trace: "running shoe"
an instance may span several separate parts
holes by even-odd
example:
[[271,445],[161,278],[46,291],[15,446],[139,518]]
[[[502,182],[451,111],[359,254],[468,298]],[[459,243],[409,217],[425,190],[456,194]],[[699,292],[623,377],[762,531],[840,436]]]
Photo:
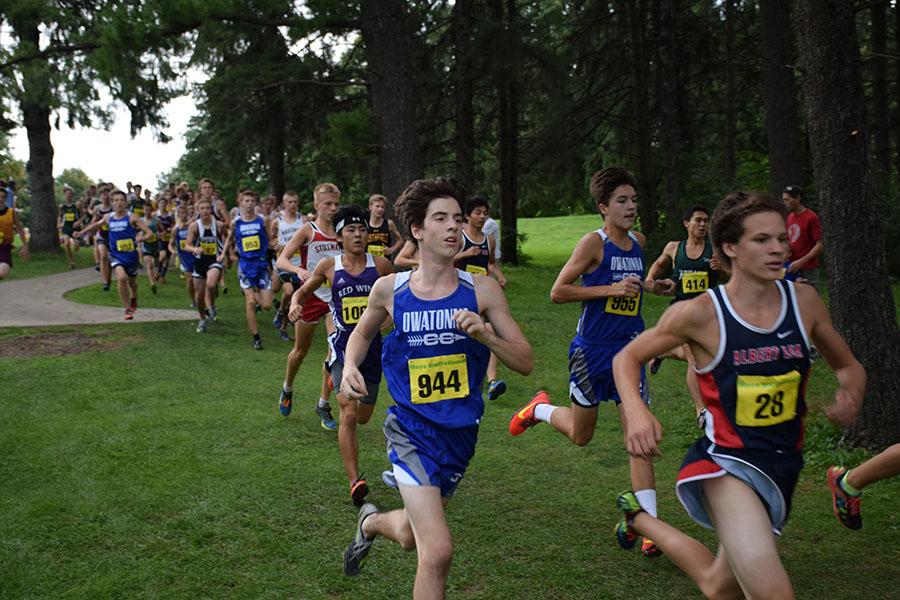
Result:
[[664,359],[661,357],[657,357],[652,360],[650,364],[649,369],[650,374],[655,375],[659,370],[662,363]]
[[124,319],[127,320],[132,320],[134,315],[134,309],[131,307],[129,307],[125,309],[125,314]]
[[316,409],[316,413],[319,417],[321,421],[321,426],[328,431],[335,431],[337,428],[337,424],[332,416],[330,404],[327,403],[321,407],[317,405]]
[[621,548],[628,550],[634,547],[639,536],[634,530],[632,526],[634,516],[643,511],[634,493],[630,490],[622,493],[616,499],[617,508],[622,511],[623,517],[617,524],[614,530],[615,535],[618,543]]
[[106,292],[110,290],[110,282],[105,282],[102,287],[102,290]]
[[512,416],[509,425],[509,431],[512,436],[517,436],[522,434],[527,429],[541,422],[535,418],[534,415],[535,408],[541,404],[549,404],[549,399],[548,394],[544,391],[539,391],[534,396],[530,402]]
[[215,321],[219,321],[217,308],[213,305],[206,309],[208,315],[210,320]]
[[68,268],[73,270],[77,268],[77,265],[75,263],[70,263],[68,266],[70,267]]
[[384,484],[389,487],[396,490],[400,488],[399,487],[396,478],[392,470],[383,470],[381,477]]
[[835,515],[841,524],[846,527],[853,530],[858,530],[862,528],[861,511],[861,495],[852,495],[848,493],[841,487],[840,483],[845,474],[847,469],[843,467],[831,466],[827,471],[827,477],[833,501],[833,508]]
[[286,417],[290,415],[292,408],[292,392],[287,392],[282,388],[279,399],[279,410],[282,415]]
[[150,285],[150,289],[153,294],[157,294],[157,287],[156,283],[153,283]]
[[263,348],[262,344],[261,339],[254,339],[253,344],[253,348],[256,350],[262,350]]
[[368,517],[379,512],[376,506],[370,503],[365,503],[360,508],[358,515],[358,519],[354,538],[350,543],[344,555],[344,572],[345,576],[357,576],[360,572],[361,565],[367,556],[371,547],[375,541],[374,537],[370,539],[365,536],[363,532],[363,524]]
[[505,393],[507,389],[507,385],[504,381],[499,379],[496,379],[489,382],[487,397],[488,395],[488,400],[495,400]]
[[360,507],[364,504],[364,500],[368,493],[368,487],[365,479],[362,475],[350,484],[350,494],[352,502],[355,506]]
[[198,333],[205,333],[207,330],[208,324],[208,320],[206,319],[200,319],[197,326],[196,331]]
[[644,537],[642,543],[642,549],[641,547],[642,556],[646,558],[655,558],[661,556],[663,553],[651,539]]
[[286,330],[279,329],[278,332],[279,336],[282,341],[288,342],[292,341],[289,335]]
[[282,326],[283,316],[281,310],[275,310],[275,316],[273,319],[273,326],[277,329],[281,330]]
[[258,302],[255,306],[255,313],[260,313],[262,309],[261,310],[261,306]]
[[99,264],[95,263],[94,271],[100,272],[101,270],[101,268]]
[[228,287],[227,285],[223,285],[221,289],[222,294],[227,294],[228,292]]

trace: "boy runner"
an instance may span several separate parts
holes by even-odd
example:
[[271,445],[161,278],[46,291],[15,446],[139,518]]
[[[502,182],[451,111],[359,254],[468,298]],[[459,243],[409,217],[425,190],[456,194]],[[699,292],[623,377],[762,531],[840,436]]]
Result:
[[291,300],[291,319],[299,319],[304,302],[326,281],[331,286],[332,298],[330,306],[336,332],[328,338],[331,349],[330,370],[340,408],[340,425],[338,431],[339,449],[349,481],[351,499],[358,508],[368,492],[367,482],[358,471],[357,424],[367,424],[373,413],[382,376],[381,359],[381,335],[376,335],[359,369],[365,382],[366,392],[364,396],[350,399],[340,391],[347,340],[364,313],[372,286],[379,277],[394,272],[391,263],[384,256],[373,256],[366,252],[368,235],[364,213],[360,207],[351,205],[340,208],[332,219],[343,254],[322,259],[311,275]]
[[672,561],[696,582],[704,596],[716,597],[793,598],[793,589],[779,557],[773,533],[779,534],[788,517],[793,491],[802,466],[803,420],[807,411],[805,393],[810,364],[810,343],[814,343],[834,371],[839,385],[834,404],[825,408],[826,417],[843,427],[851,424],[863,399],[866,374],[833,326],[828,311],[813,288],[779,280],[788,249],[784,205],[776,199],[756,193],[732,192],[714,211],[711,230],[715,250],[733,270],[729,282],[694,299],[670,306],[656,325],[628,345],[614,360],[615,382],[621,394],[625,428],[625,446],[631,456],[646,459],[658,456],[663,429],[641,401],[641,364],[684,342],[691,346],[706,412],[704,435],[689,450],[678,476],[676,495],[697,523],[717,531],[720,551],[714,556],[704,545],[644,511],[630,491],[621,494],[616,502],[625,515],[616,530],[619,543],[627,549],[638,535],[651,536]]
[[96,229],[106,226],[108,230],[107,240],[110,257],[110,266],[117,279],[117,290],[125,310],[125,320],[132,320],[137,308],[137,274],[139,267],[136,235],[139,228],[145,237],[153,236],[152,232],[141,219],[129,211],[129,203],[125,192],[117,189],[111,193],[113,212],[103,216],[101,221],[95,222],[77,234],[83,236]]
[[[570,396],[571,407],[551,405],[547,392],[539,391],[530,403],[514,414],[509,423],[510,434],[516,436],[543,420],[581,447],[593,438],[599,403],[612,400],[616,403],[620,418],[624,418],[619,396],[612,378],[612,358],[645,328],[640,312],[643,291],[661,293],[666,287],[661,281],[651,286],[643,283],[644,261],[642,249],[645,239],[642,234],[632,231],[637,213],[636,182],[631,173],[622,167],[613,166],[594,173],[589,190],[606,225],[583,236],[559,274],[551,290],[551,298],[555,303],[582,302],[583,308],[569,352]],[[656,490],[652,463],[646,458],[632,457],[629,464],[632,482],[642,506],[652,514],[656,515]],[[658,556],[658,551],[650,539],[644,541],[643,552],[646,557]],[[641,383],[643,401],[649,403],[649,396],[642,370]],[[575,283],[580,277],[581,285]]]
[[[506,285],[506,280],[498,264],[495,260],[495,241],[482,231],[490,210],[488,201],[483,196],[472,196],[467,200],[465,208],[465,216],[466,220],[462,230],[463,238],[462,250],[454,257],[455,268],[479,275],[493,275],[503,289]],[[497,358],[492,354],[487,367],[488,389],[488,400],[495,400],[505,392],[507,388],[506,383],[502,380],[497,379]]]
[[169,243],[169,251],[173,254],[177,254],[180,272],[185,276],[186,282],[186,289],[191,301],[191,307],[195,308],[195,292],[194,279],[192,275],[194,268],[195,256],[190,251],[186,250],[191,221],[189,217],[190,213],[190,208],[187,203],[181,203],[176,210],[176,221],[173,228],[173,234]]
[[159,259],[159,239],[157,233],[157,218],[153,211],[151,201],[144,201],[142,206],[143,210],[141,219],[145,226],[150,230],[151,234],[143,238],[141,245],[141,259],[145,269],[152,293],[156,295],[157,291],[156,283],[158,278],[157,266]]
[[74,235],[76,225],[81,219],[81,215],[74,201],[74,191],[67,186],[64,190],[64,202],[60,208],[58,223],[58,228],[60,235],[60,240],[63,246],[70,270],[76,268],[74,253],[78,250],[78,242]]
[[[294,284],[295,289],[308,278],[318,262],[326,257],[339,255],[340,250],[331,219],[338,210],[340,191],[333,183],[323,183],[316,186],[314,193],[315,221],[309,221],[300,228],[283,248],[276,262],[277,268],[298,277]],[[329,314],[330,288],[319,288],[304,305],[299,320],[295,322],[295,344],[288,356],[285,376],[279,399],[279,410],[283,416],[288,416],[292,408],[293,380],[309,350],[316,327],[320,320]],[[323,363],[322,368],[322,387],[316,410],[323,428],[333,432],[337,427],[327,399],[330,394],[328,374]],[[326,334],[334,333],[335,328],[332,319],[325,319]],[[297,252],[301,252],[301,263],[298,267],[290,261]]]
[[[388,453],[405,507],[384,513],[368,502],[360,508],[355,536],[344,554],[344,575],[356,575],[378,534],[393,540],[406,550],[417,549],[418,562],[413,594],[415,598],[444,598],[446,579],[452,558],[452,539],[444,510],[474,454],[479,423],[484,409],[481,391],[490,351],[512,369],[526,375],[534,368],[531,348],[511,315],[501,287],[490,277],[474,277],[453,267],[453,259],[459,249],[464,192],[451,179],[418,180],[409,185],[395,204],[396,213],[419,247],[421,263],[418,269],[380,278],[373,287],[365,313],[348,341],[341,391],[353,400],[369,393],[359,366],[385,318],[392,317],[396,327],[384,340],[382,359],[387,386],[397,405],[390,407],[384,425]],[[493,324],[494,333],[485,328],[488,320]]]
[[170,206],[169,199],[164,193],[158,197],[157,204],[158,209],[156,213],[157,229],[157,233],[160,241],[159,254],[159,278],[161,283],[166,283],[165,279],[169,266],[172,254],[170,248],[171,234],[175,219],[173,212],[169,210]]
[[[271,226],[270,237],[274,242],[274,249],[277,257],[293,236],[304,224],[303,216],[299,214],[299,195],[294,191],[286,191],[283,197],[283,207],[282,214],[273,221]],[[277,274],[282,284],[282,298],[277,308],[273,323],[283,341],[290,341],[287,331],[287,321],[286,316],[291,304],[291,298],[295,290],[293,278],[296,277],[293,273],[277,268]],[[301,263],[301,253],[298,252],[288,258],[294,267],[299,267]]]
[[858,530],[862,528],[861,509],[861,497],[863,488],[875,482],[900,474],[900,443],[891,446],[853,469],[833,465],[827,471],[827,479],[831,491],[833,508],[835,515],[840,523],[849,529]]
[[[94,268],[100,271],[103,284],[103,291],[107,291],[110,289],[111,275],[111,270],[109,260],[108,227],[104,222],[96,233],[95,240],[95,260],[99,266]],[[100,222],[108,214],[112,213],[113,209],[110,199],[110,190],[106,187],[102,187],[100,193],[100,203],[94,210],[93,222]]]
[[386,205],[386,198],[379,194],[373,194],[368,198],[369,217],[367,223],[369,238],[367,251],[374,256],[384,256],[391,257],[403,246],[403,239],[393,221],[384,217]]
[[819,263],[819,258],[824,249],[822,241],[823,234],[819,216],[812,210],[804,206],[802,189],[795,185],[789,185],[783,190],[782,198],[788,210],[788,215],[786,221],[790,247],[790,262],[786,264],[786,278],[809,284],[818,289],[820,276]]
[[218,260],[224,247],[223,242],[227,229],[227,225],[213,217],[211,201],[207,198],[200,197],[195,206],[199,216],[190,224],[185,250],[194,254],[195,258],[192,277],[198,280],[194,282],[195,292],[195,302],[200,318],[197,328],[198,333],[206,332],[209,320],[217,321],[218,317],[215,301],[217,296],[217,285],[223,270],[223,265]]
[[7,189],[0,187],[0,281],[8,276],[13,266],[12,253],[14,234],[18,233],[22,245],[19,252],[20,256],[27,260],[29,256],[28,243],[23,226],[15,210],[7,205]]
[[262,347],[256,316],[256,308],[258,304],[263,310],[269,310],[272,306],[271,280],[268,259],[268,218],[255,215],[255,206],[259,196],[254,191],[242,190],[239,194],[240,215],[234,221],[216,262],[223,263],[225,252],[230,250],[234,241],[238,256],[238,272],[240,285],[245,297],[245,313],[249,330],[252,336],[254,349],[261,351]]

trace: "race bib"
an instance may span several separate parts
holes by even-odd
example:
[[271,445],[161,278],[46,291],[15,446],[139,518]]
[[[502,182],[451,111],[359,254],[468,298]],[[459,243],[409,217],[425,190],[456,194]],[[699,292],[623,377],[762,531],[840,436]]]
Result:
[[75,214],[68,211],[65,215],[65,221],[70,223],[75,221]]
[[374,256],[384,256],[384,246],[378,245],[369,245],[367,248],[367,252]]
[[470,273],[481,275],[487,275],[487,269],[483,267],[475,265],[469,264],[466,267],[466,271]]
[[5,232],[1,231],[0,232],[0,244],[3,244],[5,240]]
[[255,251],[260,249],[260,239],[258,235],[255,235],[242,238],[242,251],[247,252]]
[[211,256],[215,256],[217,253],[217,242],[202,242],[201,240],[200,246],[202,250],[203,255]]
[[682,272],[681,277],[682,293],[697,293],[706,291],[709,287],[708,273],[704,271],[689,271],[687,272]]
[[342,319],[345,324],[350,325],[358,323],[364,311],[367,307],[368,297],[364,296],[360,297],[346,297],[342,299]]
[[737,382],[736,424],[748,427],[763,427],[776,425],[796,418],[797,402],[801,380],[801,374],[795,370],[784,374],[768,376],[738,375]]
[[144,243],[153,243],[157,242],[157,237],[155,234],[151,234],[151,235],[147,237],[144,241],[146,242]]
[[457,354],[415,359],[410,360],[408,364],[409,368],[411,400],[415,404],[422,404],[454,399],[460,399],[466,397],[469,392],[469,384],[466,357],[464,353]]
[[116,250],[120,252],[127,252],[134,251],[135,248],[133,239],[121,239],[116,241]]
[[186,240],[182,239],[183,240],[179,240],[179,248],[182,250],[184,250],[186,246]]
[[606,302],[605,313],[614,314],[624,316],[637,316],[640,302],[640,295],[633,297],[608,297]]

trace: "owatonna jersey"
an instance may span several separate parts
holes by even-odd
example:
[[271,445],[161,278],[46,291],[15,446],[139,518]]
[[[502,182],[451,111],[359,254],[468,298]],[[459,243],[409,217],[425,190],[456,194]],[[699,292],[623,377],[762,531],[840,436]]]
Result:
[[[589,343],[615,344],[625,342],[644,330],[644,323],[641,316],[642,292],[635,297],[608,297],[582,302],[582,313],[577,326],[577,335]],[[602,263],[592,272],[581,275],[582,287],[612,285],[630,276],[635,276],[643,280],[644,268],[644,259],[642,250],[634,233],[628,232],[632,247],[627,250],[620,248],[611,241],[603,229],[598,229],[595,233],[601,237],[604,242]]]
[[268,248],[268,238],[263,217],[258,216],[248,221],[241,216],[233,221],[235,244],[241,263],[261,262],[265,261]]
[[716,312],[719,329],[719,344],[717,354],[708,366],[696,370],[702,398],[707,408],[706,435],[716,446],[769,450],[793,450],[803,448],[803,419],[806,413],[805,394],[809,370],[809,342],[801,319],[793,282],[775,281],[781,297],[781,312],[770,329],[761,329],[746,322],[733,310],[724,286],[709,290]]
[[[313,271],[320,260],[329,256],[338,256],[341,252],[337,238],[325,235],[317,226],[314,222],[308,222],[313,234],[312,239],[306,244],[301,247],[301,267],[309,271]],[[315,296],[324,302],[328,303],[331,299],[331,288],[324,285],[315,291]]]
[[460,310],[479,312],[472,274],[458,270],[458,284],[456,290],[446,297],[435,300],[426,300],[416,297],[409,285],[410,272],[396,273],[393,294],[393,317],[395,328],[384,340],[382,356],[383,369],[389,390],[395,402],[403,410],[412,412],[442,428],[468,427],[479,423],[484,407],[481,389],[490,354],[488,347],[459,331],[453,315]]
[[[341,255],[335,257],[332,290],[331,310],[336,332],[333,344],[338,360],[343,364],[346,345],[350,335],[355,328],[368,304],[369,293],[376,280],[380,277],[372,255],[366,253],[366,264],[362,272],[354,275],[345,270]],[[380,381],[381,363],[381,350],[382,342],[380,333],[377,333],[370,346],[367,354],[359,369],[366,375],[377,371]]]

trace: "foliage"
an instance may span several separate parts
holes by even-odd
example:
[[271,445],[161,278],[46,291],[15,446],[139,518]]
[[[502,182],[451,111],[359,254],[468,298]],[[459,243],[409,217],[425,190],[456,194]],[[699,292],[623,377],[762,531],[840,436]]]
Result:
[[94,183],[91,179],[85,172],[78,168],[66,168],[55,180],[55,187],[57,203],[62,203],[64,198],[63,192],[65,187],[73,188],[75,200],[79,199],[90,186]]

